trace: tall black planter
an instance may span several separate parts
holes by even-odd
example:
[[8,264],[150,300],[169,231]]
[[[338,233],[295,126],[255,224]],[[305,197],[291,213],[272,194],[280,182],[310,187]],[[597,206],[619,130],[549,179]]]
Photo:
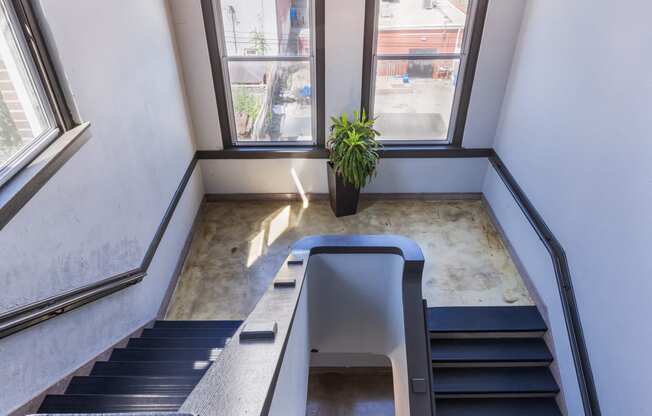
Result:
[[351,215],[355,214],[357,212],[360,190],[352,185],[344,182],[343,178],[341,176],[337,175],[331,163],[327,162],[328,177],[328,181],[331,207],[336,217]]

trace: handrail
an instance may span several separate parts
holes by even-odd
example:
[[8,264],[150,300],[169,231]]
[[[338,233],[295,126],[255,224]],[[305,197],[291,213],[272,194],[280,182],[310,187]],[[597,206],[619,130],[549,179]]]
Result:
[[145,277],[152,260],[197,163],[197,158],[195,155],[190,162],[181,180],[149,246],[140,265],[136,268],[93,283],[52,296],[15,308],[0,314],[0,339],[75,309],[86,304],[105,297],[138,283]]
[[530,224],[539,237],[551,257],[556,278],[575,368],[584,410],[585,416],[600,416],[601,412],[590,363],[590,360],[584,337],[576,300],[572,284],[572,279],[566,255],[562,246],[502,161],[496,152],[492,149],[492,154],[488,159]]
[[[573,288],[568,262],[564,249],[504,164],[494,149],[482,149],[488,159],[532,227],[539,237],[551,257],[560,295],[564,316],[584,410],[586,416],[600,416],[601,413],[596,389]],[[135,269],[95,283],[13,309],[0,315],[0,339],[98,299],[102,298],[139,282],[145,277],[147,269],[152,259],[197,162],[199,153],[198,151],[191,161],[140,266]],[[454,157],[465,157],[461,154]],[[476,156],[484,157],[484,153]]]

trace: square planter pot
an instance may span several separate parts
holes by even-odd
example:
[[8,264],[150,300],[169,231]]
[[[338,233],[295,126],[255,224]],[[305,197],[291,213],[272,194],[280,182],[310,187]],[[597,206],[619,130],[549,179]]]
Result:
[[329,161],[327,165],[330,202],[331,207],[336,217],[351,215],[355,214],[357,212],[360,190],[352,185],[344,182],[343,178],[337,175],[331,163]]

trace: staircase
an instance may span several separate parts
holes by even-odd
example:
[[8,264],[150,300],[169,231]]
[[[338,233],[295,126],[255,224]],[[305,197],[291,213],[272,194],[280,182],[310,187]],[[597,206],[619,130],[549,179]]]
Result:
[[437,416],[562,416],[554,397],[559,393],[559,388],[549,369],[553,358],[542,337],[548,329],[535,306],[521,307],[448,307],[428,308],[427,316],[430,339],[433,374],[433,391],[435,399]]
[[[439,307],[427,309],[427,316],[433,374],[433,392],[438,416],[562,416],[555,400],[560,389],[548,368],[554,359],[542,338],[548,329],[535,307]],[[144,329],[140,337],[130,339],[126,347],[114,349],[108,362],[97,362],[88,376],[73,378],[63,395],[47,395],[38,413],[113,413],[136,412],[172,412],[177,411],[229,339],[241,325],[242,321],[156,321],[152,328]]]
[[114,349],[108,362],[97,362],[88,376],[73,378],[63,395],[46,395],[38,413],[112,413],[135,412],[166,412],[177,411],[224,346],[240,325],[242,321],[156,321],[152,328],[144,329],[140,337],[130,339],[126,347]]

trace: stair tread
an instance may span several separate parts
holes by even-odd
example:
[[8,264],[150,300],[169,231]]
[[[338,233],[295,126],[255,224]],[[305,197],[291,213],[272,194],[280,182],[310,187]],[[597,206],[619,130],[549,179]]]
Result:
[[115,348],[112,352],[109,361],[135,361],[144,362],[153,361],[157,362],[166,361],[214,361],[222,350],[219,348]]
[[434,370],[433,383],[433,390],[436,394],[506,394],[511,393],[515,394],[528,393],[557,393],[560,389],[548,368],[542,367],[507,367],[503,368],[480,367],[476,368],[438,368]]
[[159,320],[154,323],[154,328],[237,328],[241,325],[243,321],[237,320]]
[[134,361],[110,361],[106,362],[96,362],[91,371],[90,375],[97,376],[194,376],[203,374],[210,365],[210,361],[165,361],[161,362],[149,361],[142,362]]
[[176,411],[179,409],[186,397],[182,395],[114,395],[90,394],[73,394],[69,395],[50,395],[46,396],[39,410],[39,413],[106,413],[113,412],[117,413],[128,412],[153,412]]
[[508,307],[443,307],[427,308],[428,328],[430,332],[454,333],[459,332],[546,332],[547,327],[543,319],[535,306],[510,306]]
[[436,402],[436,410],[437,416],[562,416],[555,400],[551,398],[510,398],[508,399],[438,399]]
[[173,338],[177,337],[184,338],[203,338],[232,337],[237,328],[230,328],[225,328],[150,328],[144,329],[141,335],[141,338]]
[[163,349],[172,348],[223,348],[229,338],[225,337],[215,337],[199,338],[195,337],[183,338],[178,337],[158,338],[150,337],[152,338],[131,338],[127,344],[127,348],[159,348]]
[[433,363],[496,362],[551,362],[553,358],[544,340],[536,338],[516,338],[486,339],[431,339],[431,355]]
[[86,376],[82,377],[73,377],[64,394],[125,394],[188,395],[201,378],[200,376],[190,377],[145,377],[123,376]]

